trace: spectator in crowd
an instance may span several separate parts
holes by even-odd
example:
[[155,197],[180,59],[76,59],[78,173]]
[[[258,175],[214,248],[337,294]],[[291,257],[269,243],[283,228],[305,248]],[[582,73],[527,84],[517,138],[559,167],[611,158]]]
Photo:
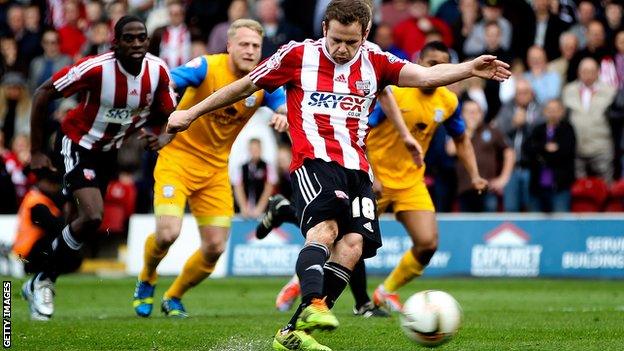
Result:
[[115,0],[108,3],[107,10],[107,16],[110,21],[111,28],[114,28],[118,20],[124,16],[128,15],[128,5],[127,1],[123,0]]
[[248,17],[249,10],[247,0],[233,0],[229,5],[227,13],[228,20],[215,25],[210,34],[208,41],[208,54],[225,53],[227,50],[227,31],[231,23],[239,19]]
[[192,37],[191,46],[191,57],[194,57],[193,58],[208,54],[208,48],[206,42],[202,40],[198,37]]
[[264,212],[268,203],[269,196],[273,193],[274,187],[277,181],[276,177],[275,170],[261,158],[262,152],[262,146],[260,140],[254,138],[249,141],[249,150],[250,160],[240,168],[240,174],[234,174],[234,193],[241,215],[246,218],[257,218]]
[[465,59],[464,50],[464,44],[469,35],[471,35],[480,17],[480,8],[478,0],[459,0],[459,6],[461,14],[460,18],[452,24],[452,28],[454,39],[453,49],[459,53],[461,59]]
[[591,57],[599,64],[599,69],[600,77],[603,82],[610,82],[615,79],[615,71],[613,63],[611,59],[611,55],[605,42],[605,33],[603,25],[600,21],[592,21],[587,25],[586,38],[586,44],[584,48],[576,52],[570,61],[567,73],[567,83],[577,79],[577,75],[579,64],[584,58]]
[[[488,54],[493,55],[505,62],[511,62],[511,56],[509,52],[503,49],[501,39],[501,31],[498,22],[489,22],[485,27],[485,51],[478,54]],[[500,83],[486,80],[484,90],[486,96],[488,108],[486,115],[486,123],[492,120],[498,111],[501,105],[500,94]]]
[[565,108],[560,100],[554,99],[546,102],[543,112],[545,122],[536,125],[526,143],[530,175],[530,210],[542,212],[569,212],[571,196],[570,189],[575,179],[574,174],[574,163],[576,148],[576,140],[573,127],[565,119]]
[[425,44],[425,38],[427,33],[435,29],[442,34],[443,41],[446,46],[451,47],[453,42],[452,33],[448,25],[441,20],[437,18],[429,16],[429,7],[428,0],[410,0],[409,12],[411,17],[398,24],[394,28],[394,43],[406,53],[411,60],[420,50]]
[[621,30],[615,35],[614,44],[615,47],[614,58],[613,58],[615,66],[618,83],[618,89],[624,89],[624,30]]
[[[494,212],[498,210],[498,197],[502,195],[505,187],[511,175],[515,160],[514,151],[509,145],[504,134],[498,129],[484,122],[484,113],[476,102],[468,100],[463,103],[462,110],[462,115],[466,123],[466,132],[471,139],[477,158],[478,173],[489,182],[488,192],[480,193],[473,189],[468,174],[459,163],[457,164],[458,192],[460,211],[465,212]],[[449,155],[457,155],[453,142],[448,142],[447,151]]]
[[274,53],[283,45],[287,43],[291,40],[300,41],[304,39],[301,30],[282,17],[281,11],[278,0],[258,0],[256,3],[256,16],[263,27],[265,31],[262,48],[262,58],[266,58]]
[[409,60],[409,59],[406,53],[395,45],[393,37],[392,28],[390,25],[383,23],[377,27],[373,40],[373,42],[376,44],[384,51],[391,53],[396,56],[402,59]]
[[535,22],[530,24],[529,28],[532,32],[533,42],[532,40],[533,45],[544,48],[548,61],[553,60],[561,55],[559,48],[559,39],[562,33],[569,28],[569,24],[560,19],[557,15],[550,12],[549,4],[550,0],[533,0],[533,7],[535,19]]
[[604,15],[603,23],[605,30],[606,41],[610,49],[612,52],[615,36],[620,30],[624,29],[623,14],[623,4],[619,1],[612,1],[608,2],[605,6],[605,11]]
[[596,11],[595,6],[592,0],[581,0],[578,4],[578,14],[577,18],[578,22],[570,28],[570,32],[571,32],[577,37],[580,49],[584,49],[586,45],[587,41],[587,32],[589,29],[589,24],[596,19]]
[[0,129],[0,194],[2,194],[2,201],[0,201],[0,214],[15,214],[18,208],[15,187],[11,179],[11,175],[7,167],[7,163],[12,155],[11,151],[5,147],[4,135]]
[[484,112],[488,110],[488,106],[487,101],[484,90],[484,83],[482,79],[476,78],[469,78],[467,79],[450,85],[449,88],[452,91],[458,96],[460,101],[471,100],[479,104],[480,108]]
[[7,15],[7,22],[10,32],[9,34],[15,39],[17,46],[17,59],[21,61],[26,68],[32,59],[33,58],[41,54],[40,39],[40,33],[34,33],[29,31],[26,27],[24,16],[24,7],[16,5],[9,8]]
[[5,148],[12,144],[14,136],[30,133],[30,117],[31,101],[26,82],[22,75],[14,72],[9,72],[2,79],[0,87],[0,125],[4,136]]
[[88,32],[88,41],[85,49],[83,53],[85,57],[86,56],[93,56],[101,54],[110,51],[111,47],[110,42],[110,38],[112,34],[110,25],[105,21],[101,21],[93,24]]
[[4,161],[7,170],[10,175],[14,186],[17,199],[17,204],[19,205],[27,192],[30,185],[23,168],[30,163],[30,144],[29,137],[24,134],[14,136],[11,147],[11,152],[3,156],[7,156]]
[[398,24],[409,18],[410,16],[409,12],[410,0],[392,0],[388,1],[383,1],[379,9],[381,16],[381,21],[387,24],[393,28]]
[[292,200],[292,184],[290,170],[290,166],[292,158],[291,150],[289,145],[280,145],[278,149],[277,164],[277,179],[278,179],[276,192],[282,195],[287,199]]
[[80,59],[83,48],[87,40],[85,34],[78,24],[80,17],[79,6],[77,2],[73,1],[65,1],[63,4],[64,25],[58,29],[60,40],[60,52],[69,56],[76,60]]
[[460,20],[461,16],[461,12],[460,7],[461,0],[444,0],[437,9],[435,13],[435,17],[439,18],[449,25],[453,24]]
[[168,25],[155,30],[151,38],[148,51],[154,55],[159,57],[165,61],[169,67],[174,68],[182,65],[191,60],[191,34],[188,28],[184,22],[185,16],[185,9],[183,5],[180,1],[171,1],[167,7],[170,21]]
[[104,5],[102,1],[96,0],[88,0],[85,6],[85,18],[87,27],[90,29],[96,24],[102,21],[106,20],[105,14]]
[[524,74],[524,78],[529,82],[535,95],[535,98],[539,104],[542,104],[549,100],[557,98],[560,96],[562,83],[561,84],[560,76],[555,72],[548,70],[546,52],[541,46],[533,46],[528,50],[527,57],[527,62],[529,70]]
[[43,32],[42,26],[41,15],[40,7],[32,3],[24,8],[24,25],[27,31],[36,35],[40,38]]
[[578,70],[578,80],[568,84],[564,88],[562,96],[564,105],[570,110],[570,121],[575,130],[577,142],[575,173],[577,178],[585,177],[589,174],[594,174],[600,176],[607,182],[611,182],[613,178],[613,144],[611,134],[605,113],[612,102],[616,93],[615,89],[599,81],[599,67],[597,62],[592,58],[587,57],[581,61]]
[[485,51],[491,50],[492,43],[488,43],[488,35],[487,31],[492,23],[496,23],[499,31],[498,36],[499,37],[497,46],[502,50],[508,52],[511,46],[512,34],[512,27],[510,22],[502,16],[502,9],[500,0],[486,0],[482,10],[482,18],[474,27],[467,37],[464,43],[463,50],[464,54],[469,57],[476,56]]
[[53,29],[49,29],[44,32],[42,38],[41,45],[43,48],[43,55],[37,57],[31,62],[28,79],[29,79],[29,86],[31,93],[40,85],[52,76],[55,72],[68,65],[71,64],[71,58],[61,53],[59,43],[59,34]]
[[529,180],[530,176],[529,167],[529,155],[526,154],[524,146],[532,130],[535,126],[543,121],[541,114],[541,107],[535,99],[535,95],[533,90],[529,81],[521,79],[516,81],[516,91],[514,100],[502,107],[495,120],[496,125],[507,137],[510,142],[516,156],[513,171],[504,190],[503,207],[505,211],[514,212],[519,212],[529,208]]
[[[24,263],[24,272],[33,273],[40,271],[48,262],[49,249],[58,231],[62,230],[64,219],[61,209],[63,204],[63,197],[60,193],[62,177],[57,173],[48,170],[38,172],[37,181],[35,185],[26,195],[19,209],[17,219],[17,233],[12,249],[13,253]],[[76,270],[80,266],[81,258],[77,255],[73,265],[69,266],[68,272]]]
[[0,54],[3,58],[6,72],[11,72],[9,71],[18,72],[22,74],[27,74],[28,67],[25,63],[25,60],[21,60],[18,56],[18,49],[17,44],[14,38],[10,36],[0,37]]
[[561,87],[567,82],[567,73],[570,61],[573,57],[577,50],[578,46],[578,39],[573,33],[569,32],[564,32],[559,38],[559,47],[561,55],[558,59],[553,60],[548,63],[548,70],[555,72],[559,75],[560,79]]

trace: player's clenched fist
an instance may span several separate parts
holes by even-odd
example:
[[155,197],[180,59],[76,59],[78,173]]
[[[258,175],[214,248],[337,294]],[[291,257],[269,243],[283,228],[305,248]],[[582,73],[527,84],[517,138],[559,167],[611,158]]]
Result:
[[166,129],[168,133],[177,133],[186,130],[194,119],[191,114],[189,110],[177,110],[172,113],[169,117],[167,125],[167,129]]

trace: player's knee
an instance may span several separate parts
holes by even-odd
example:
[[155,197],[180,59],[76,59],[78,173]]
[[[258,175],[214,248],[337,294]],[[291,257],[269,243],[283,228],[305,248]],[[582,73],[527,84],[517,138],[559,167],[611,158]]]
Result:
[[226,244],[224,243],[210,243],[201,245],[201,251],[204,258],[207,262],[216,262],[225,250]]
[[309,229],[306,235],[306,242],[314,242],[323,244],[328,247],[330,247],[336,239],[338,235],[338,224],[334,221],[325,221],[320,223]]
[[[336,245],[334,250],[336,255],[336,260],[344,266],[352,268],[359,261],[363,251],[364,242],[362,236],[357,234],[348,234],[343,237]],[[334,257],[334,251],[331,256]]]
[[162,223],[157,226],[156,241],[158,245],[162,248],[168,247],[172,245],[176,241],[179,236],[180,232],[180,227],[172,223],[162,224]]
[[89,212],[85,213],[80,216],[80,220],[82,224],[83,229],[89,231],[93,231],[97,230],[100,226],[102,222],[102,215],[101,211],[92,211],[94,212]]
[[431,259],[437,250],[438,244],[437,238],[425,242],[419,243],[418,247],[414,247],[413,251],[414,255],[418,262],[425,266],[428,265]]

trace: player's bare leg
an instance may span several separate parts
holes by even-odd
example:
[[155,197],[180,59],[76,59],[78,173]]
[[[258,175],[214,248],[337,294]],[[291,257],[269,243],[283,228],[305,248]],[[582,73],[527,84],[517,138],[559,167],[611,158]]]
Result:
[[80,257],[79,251],[84,241],[91,233],[95,233],[101,223],[103,212],[103,202],[101,194],[98,188],[88,187],[73,191],[75,215],[69,218],[75,218],[62,231],[53,242],[49,263],[46,270],[37,274],[26,283],[23,288],[23,295],[28,300],[31,311],[31,316],[39,320],[48,320],[54,312],[54,301],[55,289],[54,284],[60,274],[69,270],[75,265],[76,257]]
[[164,215],[156,216],[156,232],[149,235],[146,239],[144,250],[144,260],[143,267],[139,275],[133,298],[133,306],[138,316],[147,317],[151,314],[153,307],[153,299],[157,275],[156,269],[160,262],[166,255],[169,248],[179,236],[182,224],[182,218],[177,216]]
[[[162,310],[166,315],[176,317],[187,317],[186,312],[181,302],[183,295],[191,288],[197,285],[212,273],[220,256],[225,250],[229,234],[229,217],[225,217],[215,222],[215,225],[208,225],[199,227],[201,242],[200,248],[190,256],[180,273],[164,295],[162,305]],[[217,226],[218,222],[223,222],[221,226]]]
[[376,304],[387,306],[389,309],[399,311],[402,307],[399,297],[396,291],[413,279],[421,275],[424,269],[429,263],[437,248],[438,242],[438,233],[437,224],[434,211],[402,211],[397,214],[397,219],[403,224],[411,238],[413,243],[413,247],[405,253],[395,268],[386,279],[383,284],[376,289],[373,297]]

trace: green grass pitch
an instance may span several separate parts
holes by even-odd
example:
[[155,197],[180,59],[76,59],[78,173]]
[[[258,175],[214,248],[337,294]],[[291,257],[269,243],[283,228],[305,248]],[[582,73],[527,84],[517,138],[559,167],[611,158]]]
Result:
[[[269,350],[274,333],[289,319],[290,315],[274,311],[274,296],[287,278],[233,278],[208,280],[189,292],[184,299],[190,318],[183,320],[164,319],[157,305],[151,319],[136,317],[131,307],[134,279],[103,279],[92,276],[61,277],[57,285],[56,314],[50,322],[30,322],[26,303],[20,297],[20,282],[14,280],[12,290],[13,350]],[[624,281],[517,279],[422,279],[411,283],[400,291],[404,299],[416,291],[427,289],[444,290],[453,295],[463,307],[463,324],[457,336],[438,350],[624,350]],[[342,325],[336,331],[315,333],[316,339],[336,350],[417,350],[422,348],[408,341],[399,328],[397,316],[387,319],[365,319],[351,315],[352,297],[347,289],[334,309]],[[156,292],[157,302],[171,280],[162,278]],[[381,280],[373,278],[369,282],[369,289],[373,288]]]

